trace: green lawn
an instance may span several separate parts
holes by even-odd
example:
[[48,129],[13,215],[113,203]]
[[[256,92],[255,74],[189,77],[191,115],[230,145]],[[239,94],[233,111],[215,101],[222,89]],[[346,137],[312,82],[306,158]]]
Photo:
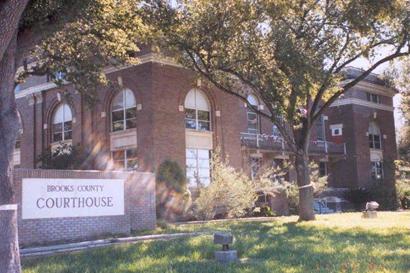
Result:
[[296,223],[296,217],[280,217],[268,222],[244,222],[214,223],[203,225],[192,225],[172,226],[164,232],[175,231],[203,231],[230,230],[237,237],[233,247],[237,250],[242,262],[225,267],[217,264],[213,261],[213,251],[219,248],[213,245],[211,234],[193,238],[131,244],[87,251],[73,254],[37,259],[24,259],[23,264],[24,273],[28,273],[105,272],[160,272],[190,273],[225,272],[324,272],[356,272],[360,273],[371,272],[410,272],[410,212],[392,213],[392,212],[379,213],[379,219],[362,219],[360,213],[319,216],[317,221],[306,223]]

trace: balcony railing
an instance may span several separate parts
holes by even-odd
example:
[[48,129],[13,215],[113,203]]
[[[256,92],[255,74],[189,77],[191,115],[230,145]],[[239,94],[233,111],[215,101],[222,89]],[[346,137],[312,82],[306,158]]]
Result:
[[[240,135],[242,145],[249,148],[275,151],[285,153],[289,153],[290,151],[289,147],[281,136],[276,136],[263,134],[241,133]],[[313,154],[333,154],[346,155],[346,147],[344,142],[340,144],[327,141],[312,141],[309,146],[309,152]]]

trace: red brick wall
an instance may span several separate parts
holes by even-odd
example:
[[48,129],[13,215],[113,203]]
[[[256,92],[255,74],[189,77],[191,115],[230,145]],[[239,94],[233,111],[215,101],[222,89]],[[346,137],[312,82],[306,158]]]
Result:
[[60,178],[83,179],[124,179],[124,198],[125,200],[124,215],[116,216],[82,217],[57,218],[41,219],[22,219],[20,209],[18,219],[19,240],[21,245],[30,245],[66,241],[74,241],[91,239],[99,236],[111,234],[130,234],[131,230],[154,229],[156,224],[155,199],[155,181],[152,173],[132,172],[110,172],[88,171],[67,171],[34,169],[16,169],[14,172],[14,179],[17,201],[21,208],[22,184],[22,178]]

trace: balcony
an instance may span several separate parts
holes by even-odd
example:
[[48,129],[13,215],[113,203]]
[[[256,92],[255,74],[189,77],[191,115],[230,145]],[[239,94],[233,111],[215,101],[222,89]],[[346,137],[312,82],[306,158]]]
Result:
[[[263,134],[241,133],[240,136],[242,145],[248,148],[253,149],[265,150],[275,152],[280,152],[285,154],[290,152],[289,146],[285,142],[282,137],[278,136],[268,135]],[[346,150],[345,143],[339,144],[327,141],[311,141],[309,148],[309,154],[317,154],[340,155],[346,155]]]

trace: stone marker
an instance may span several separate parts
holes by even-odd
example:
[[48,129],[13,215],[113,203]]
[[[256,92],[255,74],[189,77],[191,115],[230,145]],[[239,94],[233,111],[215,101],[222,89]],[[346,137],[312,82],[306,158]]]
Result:
[[230,250],[228,245],[233,243],[233,235],[230,233],[224,233],[220,232],[214,234],[214,244],[218,244],[222,245],[222,250],[220,251],[216,251],[214,252],[215,258],[218,262],[225,264],[231,263],[237,261],[237,251],[235,250]]
[[377,202],[373,201],[366,203],[366,209],[363,213],[362,217],[365,218],[377,218],[377,211],[375,211],[379,208],[379,204]]

